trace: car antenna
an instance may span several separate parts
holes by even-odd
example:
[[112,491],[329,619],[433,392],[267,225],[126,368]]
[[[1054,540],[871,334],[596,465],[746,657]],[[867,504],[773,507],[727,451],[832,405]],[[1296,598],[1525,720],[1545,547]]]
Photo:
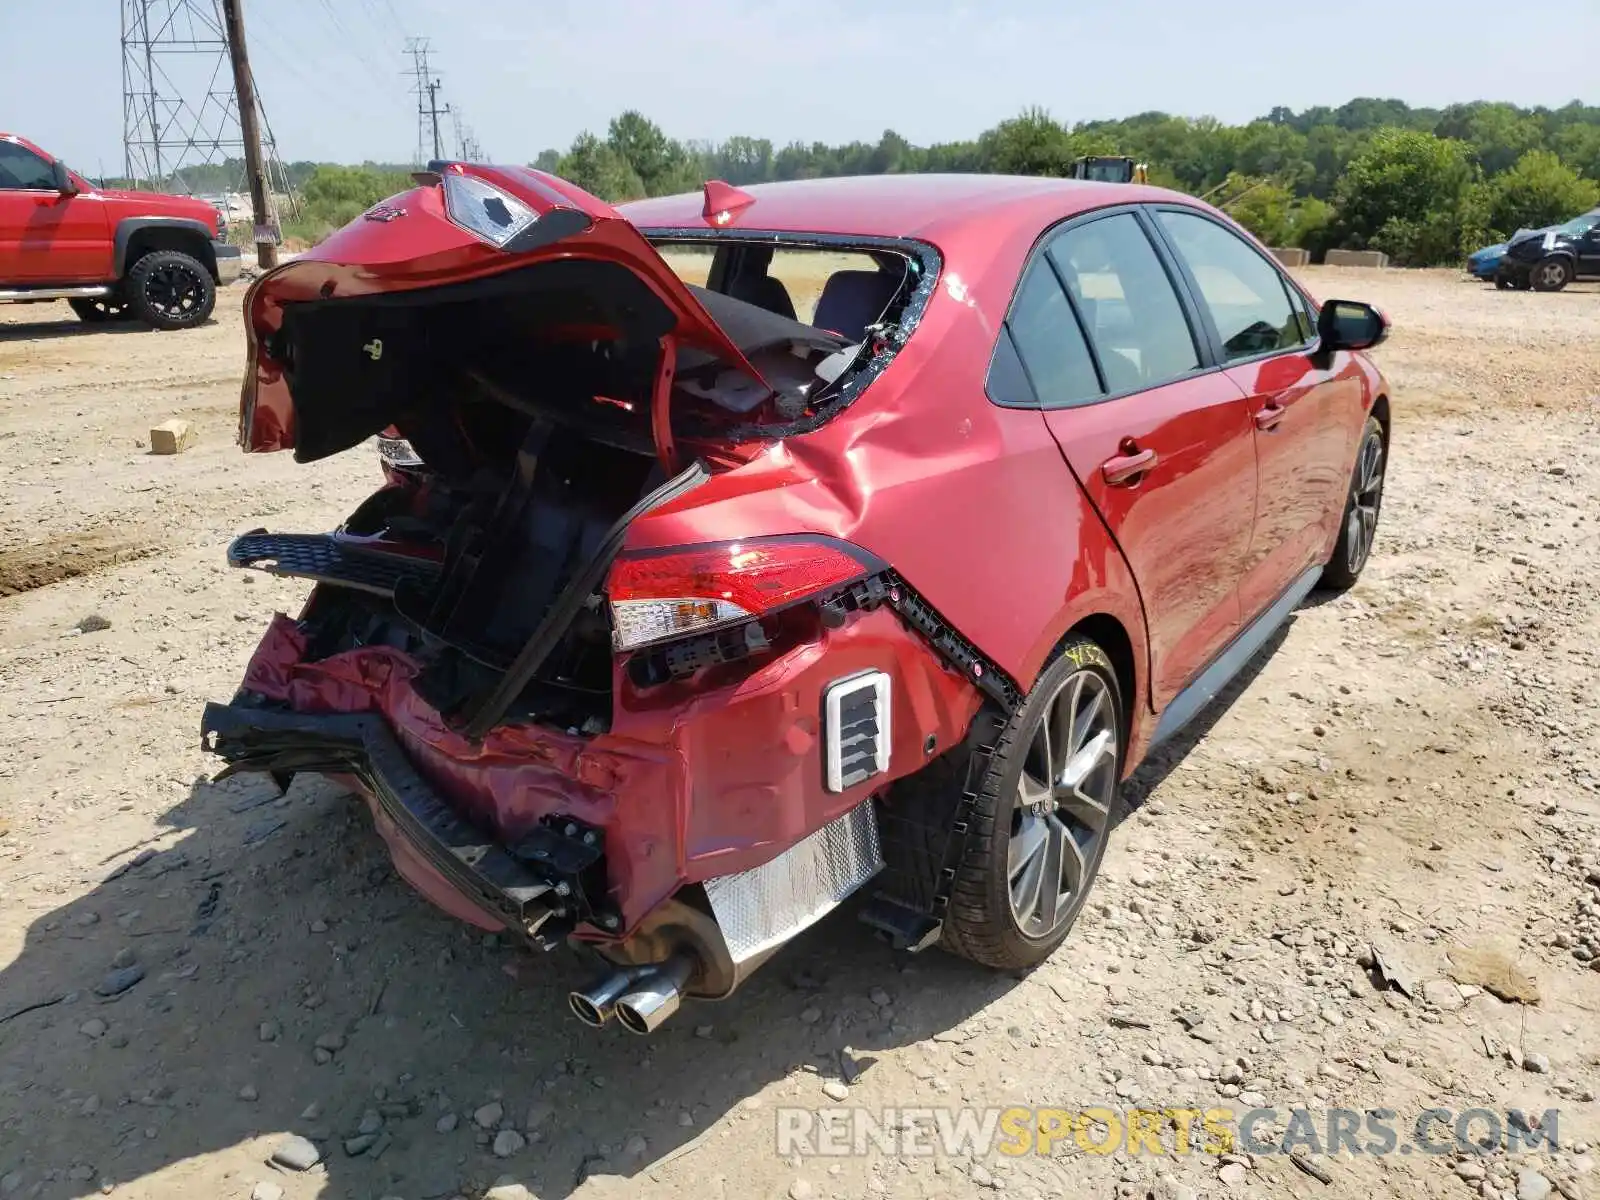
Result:
[[713,179],[705,182],[703,216],[707,221],[717,225],[724,225],[731,221],[734,214],[755,203],[755,197],[723,181]]

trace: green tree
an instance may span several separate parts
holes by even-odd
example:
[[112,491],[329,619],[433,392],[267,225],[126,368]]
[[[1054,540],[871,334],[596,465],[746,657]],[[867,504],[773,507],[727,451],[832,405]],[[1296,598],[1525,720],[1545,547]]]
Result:
[[1479,103],[1455,105],[1444,110],[1434,131],[1440,136],[1464,141],[1472,147],[1474,157],[1485,174],[1492,175],[1510,169],[1524,154],[1544,146],[1545,134],[1541,122],[1530,114],[1508,103]]
[[1069,174],[1074,149],[1065,129],[1042,108],[1031,108],[1016,118],[1001,122],[996,128],[985,133],[980,140],[985,171],[1002,174],[1062,176]]
[[1258,178],[1235,173],[1228,176],[1222,192],[1212,198],[1215,203],[1268,246],[1291,246],[1294,196],[1288,188],[1269,178]]
[[610,202],[619,202],[642,198],[648,194],[642,180],[627,160],[611,144],[585,132],[575,139],[570,150],[560,160],[556,174],[592,194]]
[[558,173],[562,157],[562,153],[557,149],[549,148],[540,152],[533,162],[529,164],[533,168],[544,172],[554,174]]
[[644,196],[666,195],[693,189],[703,182],[698,163],[683,145],[667,137],[660,127],[635,110],[628,110],[610,122],[606,144],[618,159],[627,164],[642,185]]
[[1454,260],[1459,246],[1459,209],[1475,174],[1470,148],[1461,141],[1440,138],[1430,132],[1385,128],[1375,133],[1368,149],[1351,162],[1334,191],[1339,233],[1349,246],[1380,248],[1403,265],[1430,265]]

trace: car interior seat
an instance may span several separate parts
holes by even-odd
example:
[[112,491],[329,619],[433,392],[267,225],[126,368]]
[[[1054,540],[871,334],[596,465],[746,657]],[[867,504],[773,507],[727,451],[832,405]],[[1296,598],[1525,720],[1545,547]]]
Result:
[[796,319],[796,310],[786,287],[782,281],[766,274],[764,270],[758,273],[747,270],[729,280],[725,294],[792,320]]
[[829,276],[820,295],[811,325],[837,333],[853,342],[865,341],[867,327],[880,320],[899,287],[901,278],[891,271],[877,270],[840,270]]

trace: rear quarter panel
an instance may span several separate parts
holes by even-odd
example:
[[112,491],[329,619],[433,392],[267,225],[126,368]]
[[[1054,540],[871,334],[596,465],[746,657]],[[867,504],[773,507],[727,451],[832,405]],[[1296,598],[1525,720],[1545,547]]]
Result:
[[1038,411],[995,407],[983,392],[983,380],[1016,270],[984,290],[947,273],[911,341],[856,403],[819,430],[772,444],[747,464],[716,478],[634,523],[628,548],[641,549],[769,534],[813,532],[844,538],[880,557],[1025,691],[1073,624],[1092,614],[1107,613],[1122,623],[1134,648],[1136,695],[1144,696],[1146,639],[1137,590],[1125,562],[1086,500]]

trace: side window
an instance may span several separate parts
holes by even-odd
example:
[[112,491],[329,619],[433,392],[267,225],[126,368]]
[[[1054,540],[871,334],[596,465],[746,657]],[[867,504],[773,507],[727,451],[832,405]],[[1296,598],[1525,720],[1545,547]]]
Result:
[[1218,224],[1198,215],[1162,210],[1155,214],[1195,279],[1221,339],[1226,360],[1230,361],[1298,347],[1309,340],[1302,324],[1303,316],[1291,302],[1286,284],[1277,270],[1239,236]]
[[1096,350],[1108,392],[1115,394],[1152,387],[1186,375],[1200,366],[1199,353],[1174,287],[1138,219],[1128,212],[1067,229],[1051,243],[1049,253],[1067,285]]
[[1045,407],[1059,407],[1092,402],[1104,394],[1092,357],[1068,300],[1048,262],[1038,258],[1027,272],[1006,323],[1037,400]]
[[987,376],[985,390],[992,402],[1003,407],[1036,408],[1038,404],[1009,330],[1002,327]]
[[54,191],[55,185],[50,164],[29,150],[10,142],[0,141],[0,190],[40,189]]

